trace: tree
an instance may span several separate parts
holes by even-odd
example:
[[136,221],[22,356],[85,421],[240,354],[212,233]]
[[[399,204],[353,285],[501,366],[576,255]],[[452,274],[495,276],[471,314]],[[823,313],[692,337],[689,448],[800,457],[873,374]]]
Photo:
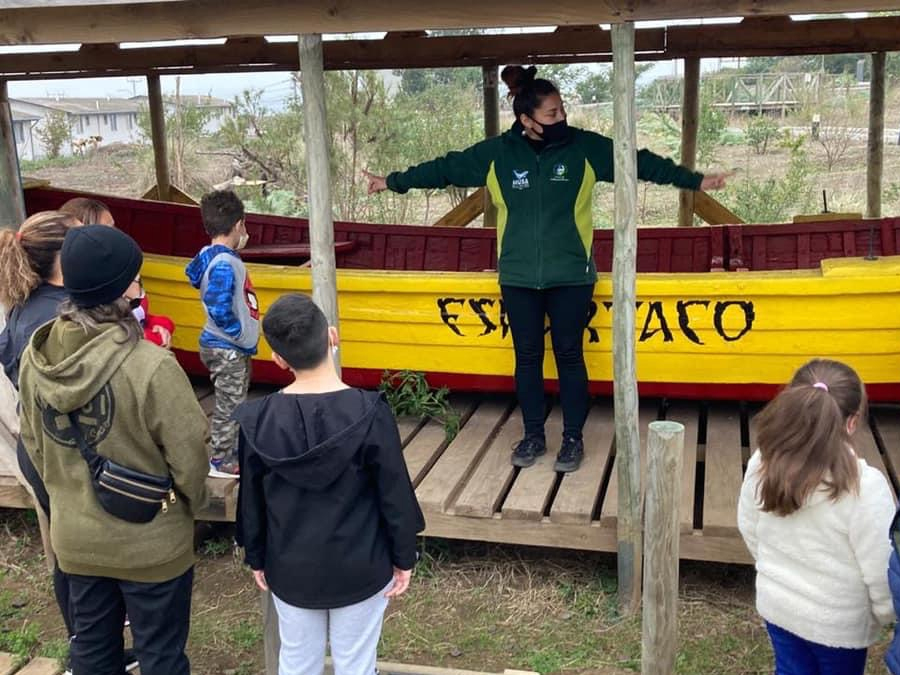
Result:
[[36,128],[36,134],[46,150],[48,159],[54,159],[58,158],[64,145],[71,140],[72,136],[71,126],[67,114],[61,111],[53,111],[46,117],[44,122]]
[[727,125],[726,115],[714,106],[714,100],[709,88],[704,85],[701,89],[701,101],[697,141],[698,161],[700,166],[707,166],[715,161],[716,151]]
[[755,154],[760,155],[766,154],[769,143],[777,137],[780,131],[779,127],[775,121],[765,114],[761,114],[753,117],[747,124],[746,133],[747,144],[754,149]]

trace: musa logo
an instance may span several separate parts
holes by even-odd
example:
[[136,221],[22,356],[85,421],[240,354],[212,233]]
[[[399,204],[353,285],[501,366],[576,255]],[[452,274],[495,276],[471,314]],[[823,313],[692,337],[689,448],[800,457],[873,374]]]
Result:
[[521,171],[513,170],[513,175],[512,188],[520,190],[527,189],[531,186],[528,179],[529,170]]

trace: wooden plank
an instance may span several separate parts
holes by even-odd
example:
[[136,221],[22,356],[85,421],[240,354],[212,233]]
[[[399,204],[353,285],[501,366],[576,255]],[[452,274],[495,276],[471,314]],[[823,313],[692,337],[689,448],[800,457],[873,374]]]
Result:
[[895,408],[873,406],[871,411],[875,420],[875,424],[885,452],[884,458],[890,472],[894,478],[893,485],[897,484],[900,477],[900,412]]
[[698,449],[699,403],[678,402],[672,405],[666,412],[666,419],[679,422],[684,425],[684,448],[679,519],[681,531],[686,533],[694,530],[694,512],[695,496],[696,466]]
[[3,475],[0,478],[0,507],[11,508],[22,508],[29,509],[33,508],[33,502],[28,492],[18,481],[15,477]]
[[[525,13],[514,0],[499,0],[493,3],[460,0],[452,5],[423,5],[412,0],[369,3],[351,0],[334,7],[323,3],[293,3],[286,5],[278,0],[260,0],[249,4],[234,0],[129,4],[104,6],[102,22],[96,20],[97,12],[84,9],[97,3],[58,7],[32,6],[5,10],[0,25],[0,44],[104,43],[199,38],[216,38],[221,36],[282,34],[292,26],[308,31],[331,33],[420,30],[423,25],[432,28],[493,28],[499,26],[579,25],[642,20],[694,18],[722,16],[722,6],[714,0],[641,3],[612,2],[599,5],[589,0],[572,0],[566,4],[531,5]],[[897,37],[884,30],[870,32],[863,25],[851,30],[866,19],[848,22],[833,21],[836,28],[817,35],[814,27],[805,28],[802,23],[774,22],[772,26],[758,25],[714,26],[705,31],[672,31],[670,57],[690,55],[719,56],[795,53],[895,51]],[[778,16],[809,13],[836,13],[861,9],[853,0],[776,0],[764,4],[751,0],[739,0],[728,7],[729,16]],[[872,11],[897,9],[892,0],[870,0],[863,8]]]
[[753,560],[743,541],[740,536],[713,536],[696,531],[692,533],[683,533],[679,545],[679,551],[680,559],[745,564],[753,565]]
[[548,547],[611,552],[616,550],[616,532],[614,528],[602,527],[596,522],[584,525],[551,523],[548,518],[541,521],[521,520],[507,520],[500,518],[468,518],[446,513],[426,513],[426,525],[425,536],[439,537],[465,540]]
[[57,675],[62,671],[57,660],[43,657],[36,657],[23,668],[17,672],[17,675]]
[[432,225],[436,227],[456,227],[460,228],[465,227],[484,212],[485,199],[486,191],[484,187],[480,187],[465,198],[461,203],[454,207]]
[[8,86],[6,81],[0,80],[0,228],[7,228],[16,231],[25,218],[25,208],[23,191],[17,159],[17,149],[8,94]]
[[[618,513],[618,473],[614,464],[613,464],[609,482],[601,507],[600,521],[602,525],[611,526],[617,521]],[[654,401],[642,401],[639,416],[639,425],[641,436],[641,471],[642,477],[646,470],[646,450],[647,428],[650,423],[658,418],[658,403]]]
[[707,223],[711,225],[723,225],[744,223],[743,220],[714,198],[702,191],[693,191],[693,205],[694,213]]
[[611,460],[615,431],[612,407],[606,404],[591,407],[584,429],[585,455],[581,468],[576,472],[565,474],[553,502],[550,513],[550,520],[555,523],[587,524],[591,521],[604,477]]
[[421,418],[406,416],[397,418],[397,424],[402,446],[405,448],[416,433],[425,424]]
[[15,672],[17,657],[11,654],[0,652],[0,675],[11,675]]
[[[442,423],[430,420],[415,436],[410,443],[404,442],[404,457],[411,480],[414,486],[418,485],[446,448],[448,444],[446,437],[446,431]],[[476,396],[454,396],[451,400],[452,407],[460,416],[460,424],[463,426],[479,404]]]
[[517,407],[506,420],[495,436],[475,469],[462,489],[452,508],[455,515],[488,518],[493,517],[514,476],[515,470],[510,461],[510,455],[514,444],[522,438],[524,433],[520,408]]
[[865,460],[868,465],[879,470],[890,481],[885,464],[870,427],[867,422],[861,420],[855,433],[852,438],[853,445],[859,457]]
[[497,398],[491,398],[481,403],[436,463],[421,481],[416,491],[419,502],[423,509],[432,512],[441,512],[446,509],[478,462],[496,433],[500,424],[507,416],[509,409],[508,401]]
[[738,406],[736,403],[728,405],[711,405],[708,413],[705,452],[705,474],[703,520],[703,534],[737,536],[737,505],[743,479],[742,466],[742,452],[740,432],[740,412]]
[[562,409],[558,404],[551,412],[545,424],[545,434],[548,441],[548,450],[533,466],[520,470],[503,504],[501,513],[503,518],[541,520],[546,506],[556,483],[558,475],[554,468],[559,440],[562,436],[563,422]]

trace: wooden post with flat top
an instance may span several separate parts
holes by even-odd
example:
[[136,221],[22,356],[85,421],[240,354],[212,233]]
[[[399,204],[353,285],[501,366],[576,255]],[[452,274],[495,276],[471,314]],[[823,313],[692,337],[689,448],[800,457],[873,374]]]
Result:
[[617,549],[618,595],[620,610],[623,614],[633,614],[639,605],[641,569],[640,441],[638,423],[638,395],[636,377],[635,300],[636,293],[637,201],[637,172],[634,63],[634,23],[627,22],[612,25],[613,63],[615,213],[614,217],[613,286],[613,311],[614,411],[616,435],[616,460],[618,487]]

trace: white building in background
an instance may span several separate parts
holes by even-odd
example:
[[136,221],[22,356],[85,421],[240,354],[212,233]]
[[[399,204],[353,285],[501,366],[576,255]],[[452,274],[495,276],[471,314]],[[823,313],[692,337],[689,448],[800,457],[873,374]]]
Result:
[[[141,132],[138,122],[138,116],[147,106],[146,96],[127,98],[72,98],[66,97],[10,99],[15,137],[20,160],[46,159],[48,152],[40,138],[39,131],[52,115],[61,113],[66,115],[71,129],[71,141],[62,148],[61,155],[68,156],[83,149],[119,143],[135,143],[141,140]],[[232,105],[225,100],[207,96],[181,96],[182,105],[197,106],[210,110],[210,117],[205,127],[206,133],[214,133],[221,128],[223,120],[231,114]],[[174,112],[175,98],[167,95],[165,102],[168,113]]]

